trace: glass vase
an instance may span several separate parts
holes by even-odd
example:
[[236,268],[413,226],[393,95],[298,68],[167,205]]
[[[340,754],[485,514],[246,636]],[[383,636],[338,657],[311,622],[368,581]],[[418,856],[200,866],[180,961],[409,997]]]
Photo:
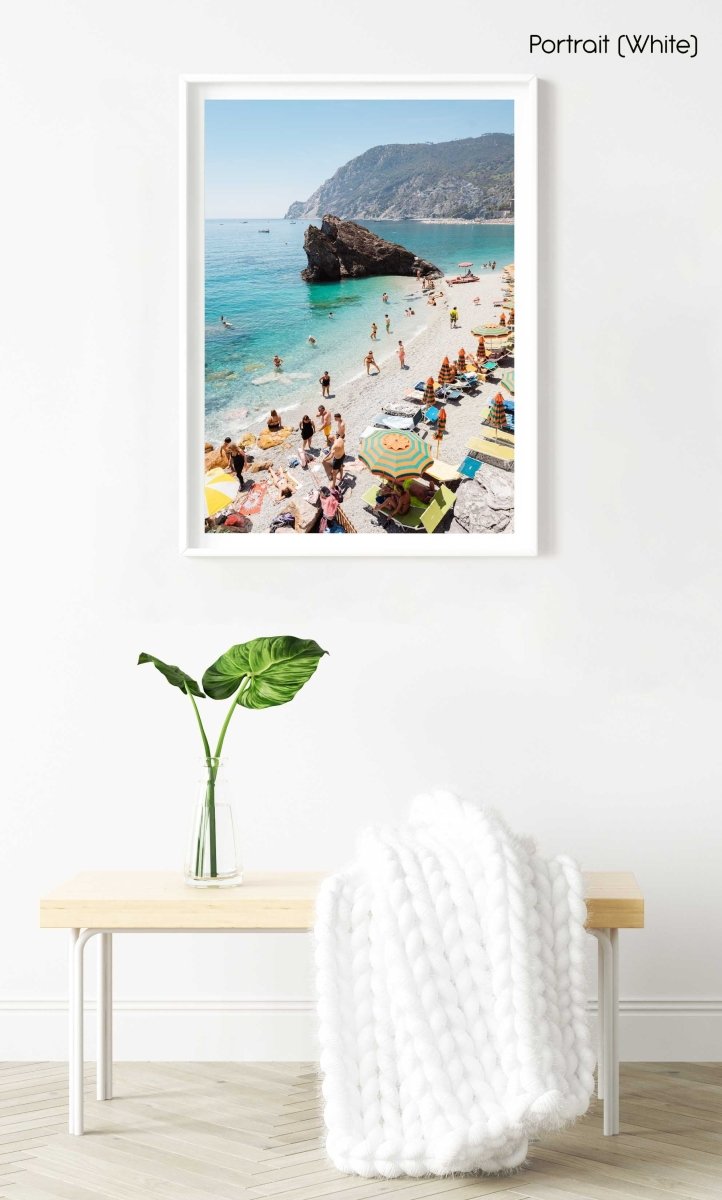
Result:
[[185,868],[186,884],[194,887],[217,888],[238,886],[244,881],[238,841],[227,778],[221,761],[215,757],[204,761],[202,775],[199,782],[198,799],[194,810]]

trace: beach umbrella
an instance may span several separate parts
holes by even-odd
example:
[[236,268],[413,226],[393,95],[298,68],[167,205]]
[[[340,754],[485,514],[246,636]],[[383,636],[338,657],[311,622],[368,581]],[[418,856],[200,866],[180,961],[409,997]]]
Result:
[[433,377],[428,377],[423,394],[423,404],[433,404],[435,401],[435,383]]
[[417,435],[410,432],[390,431],[380,429],[361,439],[361,446],[359,456],[373,474],[380,475],[390,480],[402,481],[418,476],[432,464],[433,459],[425,442]]
[[227,506],[236,498],[239,488],[239,481],[237,477],[226,472],[219,468],[215,468],[205,474],[204,491],[206,515],[211,517]]
[[466,357],[464,348],[460,348],[458,352],[457,363],[458,368],[462,372],[466,370]]
[[472,267],[473,263],[471,262],[461,262],[457,264],[460,268],[464,267],[468,268]]
[[505,327],[506,325],[506,318],[504,312],[502,311],[500,315],[500,325]]
[[477,363],[483,362],[486,357],[486,350],[484,336],[480,336],[477,348]]
[[452,374],[448,356],[445,356],[443,360],[439,373],[438,380],[439,386],[443,387],[448,385],[452,379]]
[[500,393],[497,393],[491,402],[488,417],[488,423],[494,428],[498,430],[502,430],[506,429],[507,421],[503,398]]
[[437,443],[437,459],[441,441],[445,435],[447,416],[445,408],[442,406],[439,411],[437,422],[437,427],[434,436]]

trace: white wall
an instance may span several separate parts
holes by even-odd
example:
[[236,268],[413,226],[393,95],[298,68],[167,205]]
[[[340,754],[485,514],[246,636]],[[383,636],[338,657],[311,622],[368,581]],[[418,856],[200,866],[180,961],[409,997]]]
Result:
[[[491,20],[475,0],[456,0],[439,57],[439,5],[346,6],[346,18],[322,4],[243,5],[205,0],[36,1],[5,14],[0,93],[4,161],[0,229],[3,430],[5,449],[4,781],[0,854],[0,1057],[63,1056],[66,939],[37,929],[38,894],[81,868],[177,867],[182,857],[197,753],[191,714],[161,680],[133,665],[142,648],[198,671],[230,643],[270,631],[314,636],[331,651],[311,685],[285,710],[239,716],[230,736],[247,865],[328,868],[348,856],[360,825],[401,813],[410,794],[434,781],[486,797],[551,851],[567,849],[589,867],[634,868],[647,892],[648,929],[622,937],[625,1056],[717,1058],[722,1044],[719,709],[720,498],[718,11],[700,0],[595,5],[593,15],[571,1],[517,2]],[[456,70],[536,72],[541,76],[541,556],[533,561],[197,561],[177,555],[177,79],[179,72]],[[296,1057],[313,1053],[308,944],[289,938],[121,939],[117,954],[120,1054],[129,1057]],[[699,34],[698,60],[529,59],[527,36],[626,30]]]

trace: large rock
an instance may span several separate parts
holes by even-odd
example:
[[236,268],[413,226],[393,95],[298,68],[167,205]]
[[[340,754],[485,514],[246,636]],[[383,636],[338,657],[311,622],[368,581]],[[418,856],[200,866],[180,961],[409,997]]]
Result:
[[440,277],[442,273],[436,266],[418,257],[401,245],[384,240],[355,222],[342,220],[328,213],[323,217],[321,227],[310,225],[305,232],[304,246],[309,265],[301,273],[303,279],[309,282],[337,281],[343,278],[354,278],[389,275],[406,276]]
[[514,494],[513,478],[506,473],[483,465],[473,480],[464,481],[458,489],[454,513],[455,520],[469,533],[475,534],[513,532]]

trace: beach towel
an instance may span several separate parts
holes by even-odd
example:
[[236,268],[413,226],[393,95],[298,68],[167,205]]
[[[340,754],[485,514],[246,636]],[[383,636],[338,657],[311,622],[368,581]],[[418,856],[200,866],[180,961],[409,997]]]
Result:
[[243,501],[238,507],[238,511],[248,516],[252,516],[258,514],[261,510],[268,486],[267,480],[254,483]]
[[594,1060],[586,1017],[584,903],[580,871],[568,857],[543,858],[531,840],[514,836],[496,813],[447,793],[417,796],[405,825],[371,830],[361,837],[355,864],[323,882],[317,907],[316,956],[320,1044],[328,1154],[338,1170],[367,1177],[510,1170],[525,1160],[529,1139],[568,1123],[586,1111],[592,1090]]

